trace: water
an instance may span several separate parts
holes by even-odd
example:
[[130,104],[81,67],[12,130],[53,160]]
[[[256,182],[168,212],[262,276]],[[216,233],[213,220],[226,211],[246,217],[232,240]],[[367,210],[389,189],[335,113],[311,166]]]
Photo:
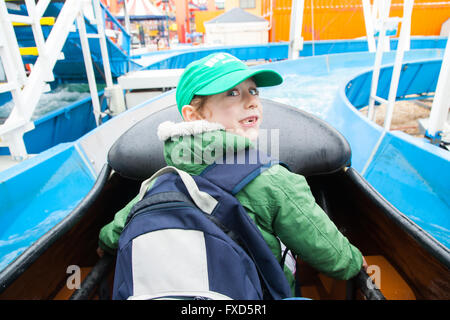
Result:
[[260,88],[261,96],[266,97],[275,101],[289,105],[311,113],[320,118],[324,119],[326,114],[332,106],[342,77],[339,73],[331,74],[326,77],[319,77],[312,75],[300,75],[296,73],[290,74],[283,74],[284,82],[279,86],[264,88]]
[[[72,83],[68,84],[62,84],[52,91],[42,94],[32,117],[32,121],[33,121],[51,112],[65,107],[75,102],[90,96],[89,88],[88,84],[82,83]],[[14,102],[11,100],[0,106],[0,118],[7,118],[14,106]],[[97,85],[97,90],[101,91],[105,85]]]

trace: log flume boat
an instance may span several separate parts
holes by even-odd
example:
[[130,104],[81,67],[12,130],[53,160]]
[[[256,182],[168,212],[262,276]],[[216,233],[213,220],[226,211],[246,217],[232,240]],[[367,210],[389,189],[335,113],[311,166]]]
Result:
[[[368,273],[372,275],[374,283],[368,278],[367,273],[361,272],[353,279],[346,281],[335,280],[320,273],[302,261],[298,261],[297,279],[303,297],[314,299],[450,299],[450,257],[447,249],[383,198],[351,165],[351,149],[346,139],[338,131],[322,120],[302,110],[266,99],[262,99],[265,115],[262,128],[279,130],[279,159],[289,165],[291,170],[306,177],[317,202],[349,240],[361,250],[369,265]],[[174,102],[174,93],[158,96],[146,105],[147,114],[138,121],[130,121],[134,113],[128,113],[117,117],[90,133],[83,145],[84,151],[90,159],[89,153],[105,153],[104,163],[95,163],[100,167],[95,184],[90,191],[72,212],[37,241],[17,259],[0,273],[0,299],[111,299],[111,294],[115,260],[113,256],[107,255],[99,259],[96,253],[99,229],[113,219],[115,213],[131,200],[139,191],[140,183],[165,165],[163,157],[162,145],[157,137],[157,125],[164,121],[181,121]],[[79,288],[72,288],[68,285],[71,279],[70,266],[80,267],[82,280]],[[114,129],[125,132],[110,142],[102,142],[106,132]]]

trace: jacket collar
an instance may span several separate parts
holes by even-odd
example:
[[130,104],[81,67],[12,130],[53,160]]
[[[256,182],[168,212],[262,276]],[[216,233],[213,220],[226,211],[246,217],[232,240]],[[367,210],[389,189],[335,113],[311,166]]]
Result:
[[164,142],[164,157],[167,165],[176,167],[191,174],[196,175],[201,173],[205,167],[213,162],[217,150],[220,154],[224,154],[230,150],[238,151],[252,146],[252,142],[246,138],[226,131],[222,124],[209,122],[205,120],[198,121],[174,123],[169,121],[164,122],[159,125],[157,133],[160,140]]
[[198,134],[220,130],[225,130],[224,126],[221,124],[213,122],[209,122],[205,120],[198,120],[196,121],[175,123],[170,121],[165,121],[159,125],[157,133],[160,140],[164,142],[170,138],[177,138],[183,136],[193,136]]

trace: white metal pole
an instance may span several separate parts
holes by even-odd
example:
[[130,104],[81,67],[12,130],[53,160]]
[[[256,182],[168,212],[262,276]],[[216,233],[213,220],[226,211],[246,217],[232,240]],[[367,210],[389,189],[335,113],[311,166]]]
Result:
[[108,53],[104,27],[104,21],[100,5],[99,0],[93,0],[94,4],[94,10],[97,23],[97,27],[99,38],[101,53],[104,70],[106,85],[108,87],[112,87],[113,85]]
[[[384,25],[384,32],[386,32],[386,22],[389,17],[390,12],[391,0],[379,0],[379,6],[378,4],[380,18],[380,22]],[[384,36],[381,43],[383,50],[383,51],[388,52],[390,51],[390,37],[388,36]],[[381,39],[378,40],[381,41]]]
[[35,43],[36,41],[36,46],[38,50],[39,54],[45,54],[44,49],[45,40],[44,39],[44,35],[42,34],[41,23],[41,18],[37,12],[36,11],[36,5],[34,1],[35,0],[25,0],[25,4],[27,7],[28,14],[30,17],[32,22],[31,25],[31,30],[33,31],[34,39]]
[[297,59],[299,56],[299,51],[303,48],[302,30],[303,18],[304,4],[304,0],[293,0],[291,10],[290,33],[290,37],[289,54],[288,59]]
[[125,25],[125,29],[127,32],[127,33],[131,35],[130,20],[128,12],[127,4],[127,0],[123,0],[124,18]]
[[[11,55],[11,62],[14,67],[16,71],[17,76],[14,81],[20,86],[25,84],[27,78],[24,67],[19,48],[13,27],[11,21],[10,16],[8,13],[6,5],[4,1],[0,1],[0,21],[2,29],[2,37],[4,37],[5,46],[7,46],[6,50],[7,49]],[[11,82],[11,79],[7,80]]]
[[275,0],[270,0],[270,8],[269,21],[269,25],[268,30],[272,30],[273,26],[273,7],[274,3],[272,2]]
[[19,131],[12,131],[4,136],[8,142],[8,147],[10,152],[11,158],[15,161],[22,161],[28,158],[28,154],[23,138],[23,132]]
[[384,0],[373,0],[372,15],[372,20],[373,22],[378,19],[379,19],[379,12],[380,14],[379,7],[379,2]]
[[426,136],[432,139],[432,142],[436,143],[440,141],[441,139],[440,133],[443,129],[448,116],[450,105],[450,37],[447,42],[441,68],[433,102],[428,125]]
[[[131,36],[131,33],[130,20],[127,5],[127,0],[123,0],[124,17],[125,27],[126,32]],[[128,72],[131,68],[131,61],[129,58],[128,63]],[[127,55],[131,53],[131,46],[128,53],[127,51]],[[123,44],[124,38],[125,36],[123,35],[122,42]]]
[[[13,101],[21,116],[24,114],[24,106],[21,97],[21,86],[25,83],[26,77],[23,64],[22,65],[18,65],[16,57],[20,55],[19,48],[15,39],[16,38],[9,37],[14,34],[11,22],[3,19],[7,17],[3,15],[3,8],[0,7],[2,16],[0,20],[0,33],[2,37],[0,39],[0,57],[2,61],[3,69],[6,76],[7,84],[1,85],[10,87],[1,91],[4,92],[10,90],[13,100]],[[0,6],[4,5],[4,3],[0,2]]]
[[41,27],[40,26],[40,18],[41,18],[37,12],[36,7],[34,0],[25,0],[25,3],[27,8],[28,14],[30,17],[32,21],[31,27],[39,54],[45,54],[44,50],[44,46],[45,42]]
[[375,114],[375,98],[377,93],[378,83],[381,65],[383,53],[383,45],[386,34],[384,21],[386,20],[388,13],[388,9],[387,11],[385,7],[381,12],[381,21],[379,33],[376,53],[375,58],[374,68],[372,74],[371,87],[369,100],[368,113],[368,117],[370,120],[374,120]]
[[79,33],[82,50],[86,72],[91,96],[96,124],[98,126],[100,121],[99,121],[101,114],[101,109],[99,101],[98,94],[91,56],[85,25],[84,17],[81,11],[77,18],[77,25]]
[[363,6],[364,19],[365,21],[366,34],[368,45],[369,52],[374,52],[376,51],[376,47],[374,35],[374,30],[373,21],[374,23],[372,12],[370,1],[371,0],[362,0]]
[[[25,0],[26,5],[28,13],[32,21],[31,27],[38,52],[39,56],[47,57],[45,41],[40,23],[40,19],[41,17],[38,11],[34,0]],[[45,82],[50,82],[54,81],[54,76],[51,68],[44,68],[48,71],[43,75]]]
[[38,1],[40,2],[36,3],[36,9],[37,15],[41,18],[45,12],[50,2],[50,0],[40,0]]
[[[5,47],[0,47],[0,57],[2,57],[2,61],[3,67],[10,90],[13,100],[14,104],[14,108],[17,108],[18,115],[14,121],[21,120],[25,118],[25,105],[21,95],[21,85],[18,78],[18,71],[13,61],[13,57],[11,57],[11,52]],[[2,29],[0,26],[0,32]]]
[[389,130],[391,125],[394,107],[398,86],[402,65],[403,58],[405,49],[407,45],[409,28],[408,30],[407,24],[411,22],[411,17],[414,0],[404,0],[404,15],[402,19],[402,25],[400,33],[400,37],[398,42],[392,76],[390,86],[387,109],[384,124],[384,129]]
[[403,12],[403,19],[401,29],[405,28],[405,35],[404,33],[405,38],[405,42],[404,47],[405,51],[409,51],[410,50],[410,46],[411,26],[412,13],[414,2],[414,0],[410,1],[406,0],[404,1]]
[[[11,56],[11,53],[6,46],[8,44],[4,43],[1,37],[0,40],[0,55],[6,78],[8,84],[4,84],[1,86],[9,86],[14,104],[14,108],[16,108],[21,115],[9,121],[9,127],[5,134],[3,134],[6,124],[0,125],[0,144],[9,147],[10,153],[14,160],[19,161],[26,159],[28,155],[25,144],[23,140],[23,132],[17,130],[21,125],[25,124],[23,117],[25,105],[21,95],[21,89],[18,83],[18,72]],[[0,24],[0,34],[4,35],[3,25]],[[34,123],[30,123],[30,127],[34,127]]]

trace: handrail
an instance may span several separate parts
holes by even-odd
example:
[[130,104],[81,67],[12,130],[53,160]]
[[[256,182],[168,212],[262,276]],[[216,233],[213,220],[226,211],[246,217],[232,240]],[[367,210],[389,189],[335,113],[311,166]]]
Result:
[[429,139],[432,144],[440,145],[442,139],[446,121],[448,121],[449,107],[448,108],[450,95],[448,93],[450,89],[450,79],[449,75],[450,71],[450,40],[447,40],[447,42],[437,84],[435,94],[429,118],[428,128],[426,128],[425,137]]
[[76,290],[68,300],[88,300],[93,294],[95,289],[99,286],[100,282],[106,278],[107,274],[111,269],[113,265],[114,260],[114,256],[105,253],[103,257],[98,260],[98,261],[87,276],[82,283],[80,288]]
[[362,294],[369,300],[386,300],[386,299],[382,292],[381,292],[379,288],[377,288],[370,277],[364,269],[359,270],[361,271],[351,280],[355,281],[356,287],[361,290]]
[[130,54],[131,42],[131,36],[122,25],[111,13],[105,6],[104,4],[100,2],[100,6],[102,10],[107,16],[110,20],[112,22],[122,31],[123,35],[124,35],[122,48],[126,53],[128,55]]

